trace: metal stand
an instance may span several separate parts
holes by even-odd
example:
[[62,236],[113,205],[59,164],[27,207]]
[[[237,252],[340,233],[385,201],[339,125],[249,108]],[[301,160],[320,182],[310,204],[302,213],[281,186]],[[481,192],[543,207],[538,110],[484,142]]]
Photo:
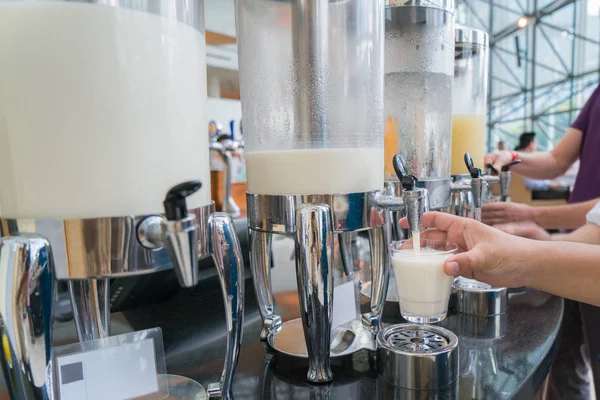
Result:
[[[46,367],[51,358],[54,290],[56,280],[68,280],[75,322],[80,341],[94,340],[108,336],[110,319],[108,284],[110,277],[133,276],[160,270],[175,268],[182,287],[196,285],[198,260],[212,255],[218,270],[227,314],[226,355],[221,382],[209,385],[208,396],[231,399],[231,388],[240,348],[242,331],[244,284],[242,255],[231,217],[223,213],[214,213],[214,204],[184,213],[178,210],[179,219],[169,219],[170,213],[166,212],[167,218],[160,216],[121,217],[78,220],[0,220],[5,236],[0,239],[0,292],[8,300],[0,303],[0,337],[5,338],[0,349],[0,360],[6,375],[11,399],[46,399]],[[181,199],[175,192],[178,205]]]
[[240,352],[243,325],[244,277],[242,253],[233,222],[230,216],[225,213],[215,213],[209,218],[210,247],[213,259],[218,271],[226,313],[226,353],[223,371],[220,383],[210,383],[207,390],[209,397],[218,397],[228,400],[232,399],[232,383]]
[[101,339],[110,336],[110,309],[109,290],[110,284],[108,279],[92,279],[88,280],[67,281],[73,309],[73,315],[79,340],[83,342],[91,341]]
[[327,382],[333,379],[330,363],[331,333],[331,327],[333,316],[333,239],[331,209],[324,204],[301,205],[296,211],[296,219],[298,226],[296,238],[296,268],[301,315],[304,328],[304,333],[309,361],[308,382]]
[[[331,331],[333,296],[333,235],[338,233],[341,242],[347,241],[350,232],[369,229],[371,252],[374,256],[372,269],[373,293],[369,313],[362,316],[363,326],[376,333],[381,328],[381,321],[389,277],[388,259],[385,244],[387,239],[383,228],[383,215],[376,202],[378,192],[333,195],[280,196],[247,194],[251,253],[251,268],[257,300],[263,321],[261,338],[276,350],[282,353],[310,359],[307,379],[312,382],[326,382],[331,380],[330,357],[340,355],[331,353]],[[298,292],[301,306],[303,330],[306,348],[290,352],[288,346],[279,344],[290,341],[279,341],[280,335],[296,335],[297,329],[296,321],[281,322],[281,318],[273,312],[273,299],[270,274],[271,233],[294,235],[296,239],[296,253]],[[346,257],[345,271],[349,274],[350,262]],[[348,246],[341,245],[342,250]]]

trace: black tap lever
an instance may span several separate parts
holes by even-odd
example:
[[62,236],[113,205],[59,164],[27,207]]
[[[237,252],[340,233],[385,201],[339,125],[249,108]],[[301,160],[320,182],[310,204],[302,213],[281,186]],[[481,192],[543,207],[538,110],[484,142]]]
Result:
[[503,172],[507,172],[509,171],[511,166],[521,163],[521,159],[517,159],[501,167]]
[[465,153],[464,158],[465,163],[469,172],[471,176],[471,178],[481,178],[482,173],[480,168],[474,168],[474,164],[472,158],[469,153]]
[[499,175],[498,170],[492,165],[494,164],[487,164],[486,167],[493,172],[494,175]]
[[202,184],[200,181],[193,180],[195,181],[190,181],[184,182],[175,186],[168,191],[163,203],[167,220],[174,221],[182,220],[188,216],[188,211],[186,203],[186,198],[196,192],[201,188]]
[[418,181],[418,179],[413,175],[408,175],[405,161],[401,155],[397,154],[393,157],[392,161],[394,170],[401,183],[404,190],[414,190]]

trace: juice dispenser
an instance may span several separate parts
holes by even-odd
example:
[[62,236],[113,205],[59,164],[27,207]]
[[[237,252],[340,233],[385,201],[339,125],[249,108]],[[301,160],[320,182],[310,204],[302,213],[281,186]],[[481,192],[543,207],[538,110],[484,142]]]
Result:
[[[277,351],[286,352],[278,345],[286,340],[296,343],[304,338],[306,349],[286,353],[309,360],[308,381],[325,382],[333,379],[330,365],[333,291],[333,234],[342,235],[355,231],[369,230],[371,250],[374,258],[371,313],[363,316],[365,325],[374,331],[379,330],[387,283],[387,257],[382,216],[375,199],[383,185],[383,80],[384,0],[238,0],[237,5],[237,24],[241,95],[244,126],[248,192],[247,196],[252,276],[263,322],[262,338]],[[270,275],[270,249],[273,232],[296,237],[296,270],[302,319],[283,322],[274,312]]]
[[[481,220],[481,208],[487,196],[490,183],[502,182],[502,174],[510,179],[509,166],[520,161],[518,160],[506,166],[500,176],[493,176],[482,172],[485,144],[485,133],[489,55],[488,54],[488,33],[465,26],[457,26],[455,32],[456,48],[455,52],[452,148],[452,171],[454,178],[452,205],[448,210],[452,214]],[[502,315],[507,311],[508,293],[506,288],[498,288],[470,279],[459,277],[453,282],[457,297],[456,306],[458,312],[469,315],[484,316]]]
[[485,136],[487,109],[487,97],[489,58],[488,36],[486,32],[457,24],[455,31],[455,52],[452,108],[452,175],[460,175],[466,173],[464,158],[465,152],[470,154],[476,168],[483,169],[483,161],[485,153]]
[[0,347],[0,357],[12,398],[46,399],[46,368],[51,356],[54,288],[56,279],[68,281],[80,341],[102,338],[109,334],[108,282],[111,278],[138,275],[173,268],[182,287],[194,286],[198,278],[198,260],[212,255],[219,273],[227,314],[227,356],[221,383],[209,386],[210,394],[229,398],[241,337],[243,311],[243,267],[240,248],[230,216],[215,212],[210,197],[208,142],[206,126],[206,66],[203,1],[174,0],[125,2],[97,1],[0,1],[0,224],[0,291],[5,301],[0,302],[0,332],[4,345]]

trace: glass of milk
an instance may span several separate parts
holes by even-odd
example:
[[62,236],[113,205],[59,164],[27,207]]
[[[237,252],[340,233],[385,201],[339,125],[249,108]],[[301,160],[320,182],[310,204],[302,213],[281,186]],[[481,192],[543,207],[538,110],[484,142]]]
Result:
[[436,323],[441,321],[446,317],[452,284],[454,278],[445,274],[443,270],[443,264],[449,257],[457,252],[458,246],[452,242],[421,239],[419,248],[413,245],[413,239],[393,242],[390,246],[392,262],[398,295],[401,314],[406,320],[415,323]]

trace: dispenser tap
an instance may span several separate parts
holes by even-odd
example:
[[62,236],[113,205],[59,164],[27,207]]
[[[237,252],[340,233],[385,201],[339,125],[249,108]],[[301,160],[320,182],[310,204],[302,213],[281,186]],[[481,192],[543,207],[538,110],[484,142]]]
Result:
[[517,164],[521,163],[521,159],[517,159],[503,166],[502,167],[500,173],[495,169],[491,163],[487,165],[488,169],[492,171],[495,174],[499,176],[500,184],[500,192],[502,201],[505,202],[510,201],[510,198],[508,194],[511,180],[511,174],[510,167]]
[[483,200],[487,192],[488,181],[482,174],[481,169],[475,167],[472,158],[469,153],[465,153],[464,160],[471,177],[471,190],[473,198],[473,218],[478,221],[481,221],[481,208],[483,204]]
[[403,188],[402,196],[407,215],[409,226],[411,232],[420,232],[422,229],[422,220],[423,214],[429,209],[428,200],[428,194],[426,189],[417,188],[418,178],[413,175],[408,175],[405,162],[401,155],[395,155],[393,158],[393,168],[401,183]]
[[225,134],[221,134],[213,138],[209,145],[209,149],[218,153],[222,160],[224,165],[223,176],[223,187],[224,189],[222,207],[222,211],[229,214],[234,217],[239,216],[241,212],[240,207],[236,204],[232,194],[232,170],[233,154],[243,149],[245,144],[241,141],[233,139],[233,135]]
[[170,255],[177,278],[182,287],[192,287],[197,283],[198,273],[197,261],[198,255],[199,226],[194,215],[189,217],[186,202],[186,198],[199,190],[202,185],[200,181],[188,181],[175,186],[169,190],[163,203],[165,211],[165,217],[159,216],[151,216],[144,219],[138,226],[138,239],[143,246],[150,249],[156,249],[164,247]]

